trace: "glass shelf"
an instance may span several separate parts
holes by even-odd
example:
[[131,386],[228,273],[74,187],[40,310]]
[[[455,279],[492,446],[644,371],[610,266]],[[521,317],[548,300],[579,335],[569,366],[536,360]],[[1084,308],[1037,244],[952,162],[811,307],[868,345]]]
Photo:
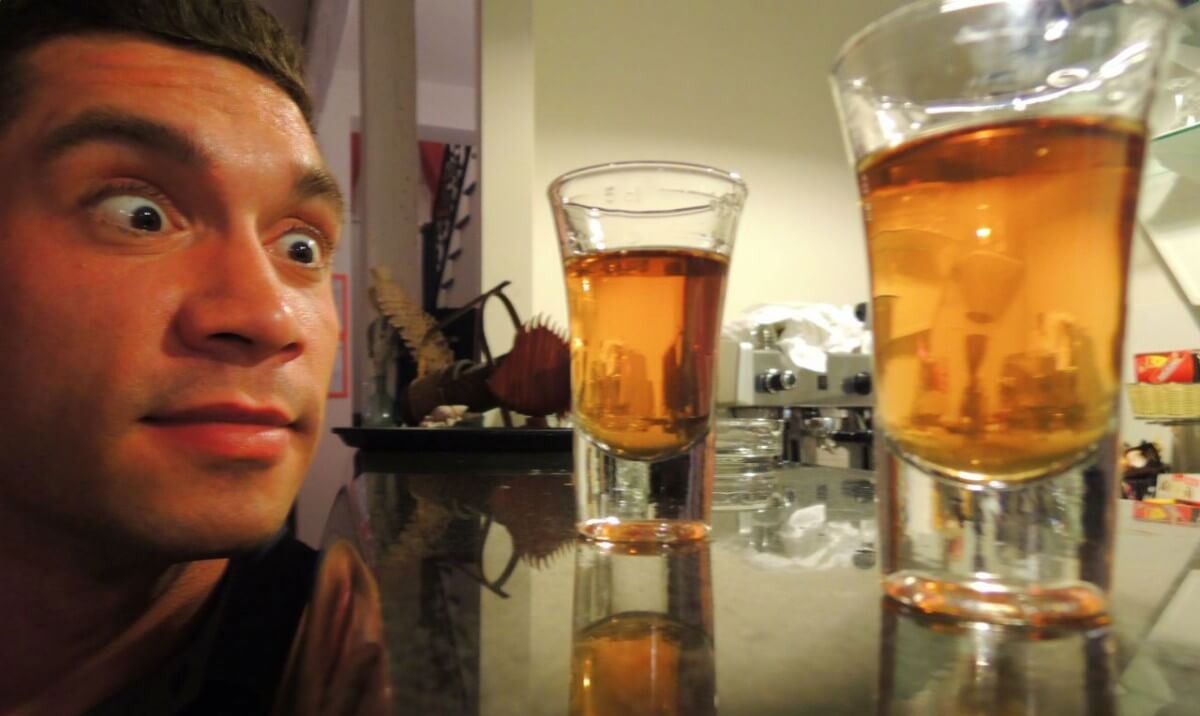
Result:
[[[1167,170],[1183,175],[1191,179],[1200,181],[1200,122],[1174,129],[1154,137],[1150,145],[1150,155],[1157,163]],[[1156,168],[1152,165],[1146,168],[1152,172]]]
[[1172,129],[1155,136],[1152,141],[1160,146],[1164,143],[1170,143],[1176,140],[1182,136],[1196,131],[1200,131],[1200,122],[1196,122],[1188,125]]
[[1196,198],[1200,193],[1200,122],[1161,134],[1152,141],[1143,179],[1138,220],[1193,310],[1200,308],[1200,213],[1197,209]]

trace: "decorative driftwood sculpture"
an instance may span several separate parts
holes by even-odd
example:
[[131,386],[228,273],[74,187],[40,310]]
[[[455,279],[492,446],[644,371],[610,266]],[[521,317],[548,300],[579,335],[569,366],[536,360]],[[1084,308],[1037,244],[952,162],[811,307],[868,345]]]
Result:
[[[377,310],[387,319],[417,362],[417,379],[397,389],[397,419],[407,425],[418,425],[439,406],[464,405],[470,410],[478,412],[498,407],[502,409],[506,424],[511,424],[508,411],[515,411],[534,418],[567,413],[570,407],[570,360],[568,343],[563,335],[542,318],[522,325],[512,303],[503,293],[507,281],[470,302],[457,314],[447,317],[443,323],[448,324],[471,308],[480,307],[476,325],[476,336],[484,357],[483,362],[455,359],[439,325],[416,304],[391,278],[387,268],[377,266],[371,270],[373,280],[369,295]],[[493,297],[498,298],[506,309],[517,331],[511,352],[493,359],[482,329],[482,307]]]
[[376,266],[370,269],[372,280],[368,292],[369,298],[378,311],[397,332],[417,364],[419,377],[431,371],[444,369],[454,362],[454,356],[444,336],[433,319],[397,284],[392,279],[390,269],[383,266]]

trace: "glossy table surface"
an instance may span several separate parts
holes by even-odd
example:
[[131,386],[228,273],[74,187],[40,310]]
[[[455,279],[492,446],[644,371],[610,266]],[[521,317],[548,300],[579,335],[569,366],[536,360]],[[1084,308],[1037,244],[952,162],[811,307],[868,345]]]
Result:
[[[432,714],[568,714],[583,672],[588,688],[635,692],[657,661],[618,660],[613,668],[588,671],[580,666],[581,632],[599,601],[647,604],[691,611],[706,637],[699,658],[676,657],[658,687],[699,692],[654,701],[622,713],[820,714],[1200,714],[1200,528],[1134,521],[1129,503],[1120,504],[1111,625],[1038,634],[979,625],[936,622],[902,613],[882,598],[874,549],[876,529],[872,473],[819,467],[785,467],[772,475],[774,495],[769,503],[715,510],[711,540],[695,549],[643,551],[606,567],[615,558],[573,535],[574,502],[568,454],[359,453],[359,476],[338,498],[327,528],[326,543],[350,542],[376,580],[394,713]],[[593,698],[582,713],[613,713]],[[712,707],[679,706],[696,698]]]

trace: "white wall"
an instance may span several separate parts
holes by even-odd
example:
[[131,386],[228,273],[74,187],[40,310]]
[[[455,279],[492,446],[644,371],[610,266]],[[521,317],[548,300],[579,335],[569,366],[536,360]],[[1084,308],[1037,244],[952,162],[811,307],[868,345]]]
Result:
[[418,80],[417,89],[417,117],[419,138],[423,140],[462,144],[475,144],[477,140],[478,97],[476,88]]
[[[316,122],[317,138],[327,164],[347,194],[351,183],[350,137],[353,119],[360,111],[360,78],[357,66],[358,0],[350,0],[342,38],[333,57],[323,57],[319,61],[335,63],[324,104]],[[334,496],[339,488],[353,477],[353,451],[330,432],[333,427],[348,426],[352,423],[352,402],[350,398],[331,398],[328,402],[324,428],[317,455],[299,495],[297,507],[297,527],[300,538],[314,545],[318,543]],[[359,238],[348,216],[334,267],[336,273],[351,275]],[[367,290],[363,283],[351,278],[350,292]],[[354,318],[351,307],[349,319],[344,327],[353,336]],[[355,388],[351,366],[354,356],[348,356],[347,370],[351,372],[351,388]]]
[[666,159],[704,163],[741,173],[751,191],[733,257],[726,303],[727,319],[755,303],[793,301],[855,303],[868,297],[865,253],[854,179],[845,155],[826,75],[843,41],[862,26],[900,4],[902,0],[743,0],[734,4],[724,0],[605,0],[534,0],[536,169],[534,175],[533,310],[549,313],[565,326],[565,295],[544,187],[558,174],[580,166],[624,159]]
[[418,82],[417,89],[417,110],[418,132],[422,140],[475,145],[478,141],[479,89],[479,23],[478,0],[415,0],[416,41]]
[[[490,288],[505,280],[513,282],[506,293],[523,318],[531,315],[535,287],[532,263],[534,175],[534,49],[532,0],[481,0],[481,71],[480,88],[481,124],[482,286]],[[492,349],[497,355],[507,351],[512,339],[513,330],[503,311],[493,306],[485,315],[485,330]]]

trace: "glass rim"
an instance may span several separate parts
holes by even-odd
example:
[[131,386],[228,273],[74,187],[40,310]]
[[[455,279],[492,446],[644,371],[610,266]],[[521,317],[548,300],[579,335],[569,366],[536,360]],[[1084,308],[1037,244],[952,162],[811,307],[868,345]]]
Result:
[[[950,5],[955,6],[948,10],[941,10],[942,14],[991,5],[1016,3],[1045,2],[1050,0],[915,0],[878,18],[856,32],[842,44],[831,67],[830,74],[836,78],[848,57],[872,36],[902,18],[928,13],[932,9]],[[1171,14],[1178,14],[1178,7],[1173,0],[1111,0],[1110,5],[1122,5],[1139,6],[1155,9]]]
[[[737,172],[728,171],[704,164],[673,161],[639,160],[629,160],[604,163],[586,166],[569,171],[555,178],[548,187],[549,198],[554,206],[560,207],[569,202],[564,202],[562,190],[566,185],[578,179],[638,170],[651,170],[668,171],[686,175],[701,176],[725,181],[736,190],[739,200],[744,201],[748,194],[748,188],[746,183]],[[651,210],[645,213],[672,213],[679,210]],[[602,207],[586,206],[601,211],[613,211]]]

